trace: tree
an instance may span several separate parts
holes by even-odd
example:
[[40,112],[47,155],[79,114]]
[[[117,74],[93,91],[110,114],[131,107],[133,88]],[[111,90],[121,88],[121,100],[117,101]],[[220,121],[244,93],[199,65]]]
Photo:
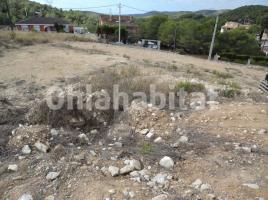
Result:
[[260,21],[261,29],[260,37],[259,40],[260,38],[260,43],[261,43],[263,35],[264,35],[265,29],[268,29],[268,14],[264,15],[263,18],[262,16]]
[[164,45],[169,46],[174,43],[174,37],[175,31],[177,28],[177,23],[173,20],[169,20],[164,23],[162,23],[159,29],[158,38]]
[[158,38],[159,27],[168,20],[168,17],[164,15],[158,15],[160,16],[155,16],[151,17],[147,20],[146,20],[142,26],[143,30],[144,30],[143,37],[150,39],[154,39],[157,40]]
[[14,24],[13,23],[12,17],[10,9],[10,6],[8,0],[4,0],[1,5],[2,6],[3,6],[2,10],[6,12],[7,14],[8,19],[11,30],[13,31]]
[[257,41],[254,35],[249,34],[246,30],[241,29],[237,29],[235,30],[229,31],[218,35],[217,39],[216,48],[215,48],[218,53],[230,53],[240,55],[260,55],[260,49]]

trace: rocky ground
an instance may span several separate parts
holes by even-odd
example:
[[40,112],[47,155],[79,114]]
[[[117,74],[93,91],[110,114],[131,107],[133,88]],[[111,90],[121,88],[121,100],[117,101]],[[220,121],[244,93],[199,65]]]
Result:
[[[51,200],[66,199],[83,200],[142,199],[146,200],[183,199],[187,200],[206,199],[264,200],[268,198],[268,99],[266,95],[257,90],[259,82],[263,79],[266,69],[258,66],[246,66],[213,62],[170,53],[92,43],[54,43],[9,49],[0,58],[0,89],[1,93],[0,98],[0,198],[4,200]],[[205,109],[200,110],[198,101],[190,102],[188,111],[177,109],[173,110],[159,109],[149,103],[132,100],[128,108],[119,112],[79,111],[68,112],[64,108],[57,112],[50,112],[44,103],[46,91],[51,86],[60,86],[66,89],[71,85],[76,87],[88,83],[92,83],[97,91],[93,96],[98,96],[102,89],[108,89],[112,83],[120,83],[128,92],[133,89],[145,91],[149,83],[156,83],[162,91],[166,91],[166,85],[185,81],[202,83],[205,87],[206,93],[215,93],[219,96],[212,101],[207,101]],[[235,89],[234,96],[227,88]]]

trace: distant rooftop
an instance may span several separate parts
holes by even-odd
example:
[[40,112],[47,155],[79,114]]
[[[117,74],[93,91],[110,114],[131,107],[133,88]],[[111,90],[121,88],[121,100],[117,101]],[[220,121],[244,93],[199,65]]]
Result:
[[[118,23],[119,17],[118,15],[100,15],[100,20],[101,24],[114,24]],[[121,16],[121,23],[124,24],[132,24],[134,23],[134,19],[133,16]]]

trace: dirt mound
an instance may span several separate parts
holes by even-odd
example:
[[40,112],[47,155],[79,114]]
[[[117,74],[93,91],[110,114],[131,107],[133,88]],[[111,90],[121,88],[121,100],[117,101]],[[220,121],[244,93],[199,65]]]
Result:
[[13,131],[13,137],[9,140],[8,145],[10,148],[15,149],[17,150],[22,148],[26,145],[33,145],[37,142],[47,143],[48,139],[49,141],[50,135],[49,129],[47,126],[43,125],[36,125],[32,126],[21,126]]
[[[50,125],[53,127],[63,127],[80,128],[84,130],[90,130],[108,124],[111,120],[113,116],[112,104],[109,105],[110,108],[106,110],[97,110],[95,105],[96,101],[103,99],[106,94],[105,91],[101,91],[95,92],[91,94],[87,94],[86,90],[86,86],[81,84],[77,84],[66,87],[62,93],[54,93],[48,98],[51,98],[54,105],[58,103],[63,100],[63,104],[61,108],[56,110],[52,110],[48,105],[47,98],[35,103],[26,116],[27,121],[31,124],[43,124]],[[69,107],[71,103],[73,106]]]
[[133,125],[139,133],[140,130],[147,129],[151,129],[156,135],[163,136],[167,136],[176,129],[176,123],[174,123],[180,119],[180,113],[175,114],[173,113],[169,113],[163,110],[158,109],[158,108],[144,102],[133,101],[131,105],[128,110],[129,115],[132,120],[134,124]]

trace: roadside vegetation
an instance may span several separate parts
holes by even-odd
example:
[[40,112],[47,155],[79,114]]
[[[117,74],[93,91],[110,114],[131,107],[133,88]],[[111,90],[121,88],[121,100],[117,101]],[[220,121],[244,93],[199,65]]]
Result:
[[182,89],[185,89],[183,90],[190,93],[193,92],[203,92],[205,91],[205,87],[204,84],[200,83],[193,83],[186,81],[182,82],[177,83],[176,88],[175,86],[176,91],[178,91]]
[[43,33],[29,32],[31,33],[25,32],[17,32],[19,31],[14,32],[4,31],[0,31],[0,41],[7,44],[13,41],[13,42],[17,43],[21,45],[31,45],[41,43],[45,43],[57,41],[75,41],[88,42],[93,41],[93,39],[89,37],[77,36],[72,34],[62,33]]
[[220,90],[219,95],[226,98],[234,98],[240,95],[241,95],[241,89],[242,89],[240,85],[238,83],[234,82],[228,82],[224,89]]

